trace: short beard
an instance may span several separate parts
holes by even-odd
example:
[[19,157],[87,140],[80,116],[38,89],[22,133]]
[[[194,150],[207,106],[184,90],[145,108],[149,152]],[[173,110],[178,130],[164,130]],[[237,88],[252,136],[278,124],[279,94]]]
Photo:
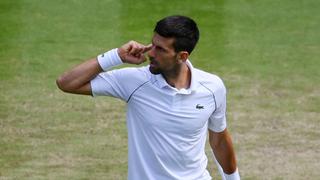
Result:
[[149,70],[152,74],[156,75],[161,74],[161,70],[159,69],[153,68],[150,66],[149,65]]

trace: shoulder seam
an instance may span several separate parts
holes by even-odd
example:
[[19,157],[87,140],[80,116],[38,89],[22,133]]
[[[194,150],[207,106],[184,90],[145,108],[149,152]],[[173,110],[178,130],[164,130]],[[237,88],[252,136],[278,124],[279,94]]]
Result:
[[126,102],[128,103],[135,92],[139,89],[144,85],[150,81],[149,79],[148,81],[147,81],[143,83],[135,89],[134,90],[130,95]]
[[212,90],[211,90],[206,86],[200,82],[198,83],[200,84],[205,88],[212,94],[214,101],[215,107],[215,111],[214,109],[213,114],[217,109],[217,105],[215,96]]

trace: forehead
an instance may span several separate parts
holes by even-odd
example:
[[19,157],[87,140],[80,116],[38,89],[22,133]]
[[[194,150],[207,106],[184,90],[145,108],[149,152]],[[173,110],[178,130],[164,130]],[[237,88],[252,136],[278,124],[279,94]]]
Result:
[[165,49],[172,49],[174,48],[173,45],[175,39],[172,37],[173,38],[164,37],[158,34],[159,33],[154,33],[152,40],[152,43],[153,45],[161,47]]

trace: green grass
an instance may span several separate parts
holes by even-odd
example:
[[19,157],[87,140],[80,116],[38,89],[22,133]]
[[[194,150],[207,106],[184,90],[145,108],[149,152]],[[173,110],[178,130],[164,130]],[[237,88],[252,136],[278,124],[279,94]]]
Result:
[[[132,39],[145,43],[150,41],[154,24],[159,19],[170,14],[180,14],[192,16],[198,23],[201,33],[200,41],[191,58],[195,66],[223,77],[228,89],[228,125],[233,137],[238,159],[239,169],[243,179],[317,179],[320,175],[319,168],[320,122],[320,70],[320,34],[320,15],[318,11],[320,4],[317,0],[301,1],[295,0],[269,1],[252,1],[248,0],[232,1],[183,1],[172,0],[169,4],[159,0],[146,2],[136,0],[130,1],[89,1],[79,0],[61,1],[22,0],[18,1],[2,0],[0,6],[0,179],[125,179],[127,170],[127,139],[125,125],[125,103],[108,97],[96,98],[66,94],[59,91],[55,84],[56,77],[65,70],[83,61]],[[210,159],[209,169],[215,179],[220,179]]]

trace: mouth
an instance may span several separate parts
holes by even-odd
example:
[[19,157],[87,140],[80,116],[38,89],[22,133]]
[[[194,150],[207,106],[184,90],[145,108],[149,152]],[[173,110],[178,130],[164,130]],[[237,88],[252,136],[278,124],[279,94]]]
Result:
[[152,67],[154,67],[158,64],[156,62],[153,58],[150,58],[150,64],[148,64]]
[[153,59],[155,58],[149,58],[150,63],[149,64],[149,69],[152,74],[158,74],[162,72],[160,70],[158,64],[156,60]]
[[155,67],[156,65],[154,61],[150,61],[150,64],[148,64],[152,67]]

